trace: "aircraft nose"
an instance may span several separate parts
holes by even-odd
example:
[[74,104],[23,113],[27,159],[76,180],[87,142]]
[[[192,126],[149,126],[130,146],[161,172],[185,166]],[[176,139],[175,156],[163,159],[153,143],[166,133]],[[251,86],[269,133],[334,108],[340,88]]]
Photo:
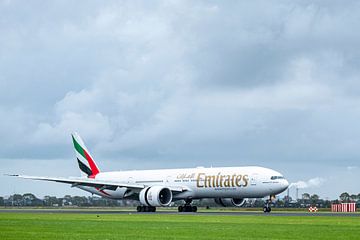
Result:
[[284,188],[285,191],[289,186],[289,183],[285,178],[282,184]]

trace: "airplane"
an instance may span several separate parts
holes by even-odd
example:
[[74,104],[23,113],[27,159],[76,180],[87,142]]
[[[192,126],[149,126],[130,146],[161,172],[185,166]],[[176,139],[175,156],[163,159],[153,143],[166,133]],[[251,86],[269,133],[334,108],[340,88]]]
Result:
[[194,168],[172,169],[144,170],[120,171],[102,172],[94,160],[81,138],[77,133],[73,133],[72,138],[75,150],[78,165],[82,176],[66,178],[30,176],[22,175],[9,175],[21,178],[65,183],[96,195],[112,199],[132,199],[137,200],[141,203],[137,208],[137,212],[155,212],[157,207],[170,207],[173,201],[184,200],[184,204],[178,207],[178,212],[196,212],[198,207],[191,204],[194,199],[213,198],[217,204],[223,207],[239,207],[243,206],[248,198],[261,198],[270,196],[263,208],[264,213],[271,212],[270,202],[278,194],[286,190],[289,185],[288,181],[278,172],[268,168],[255,166],[233,167],[213,167],[209,168],[201,167]]

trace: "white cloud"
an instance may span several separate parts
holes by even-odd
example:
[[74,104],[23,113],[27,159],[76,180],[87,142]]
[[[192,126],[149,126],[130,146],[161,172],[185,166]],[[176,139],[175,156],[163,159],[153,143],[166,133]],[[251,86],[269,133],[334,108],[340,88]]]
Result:
[[322,186],[326,181],[326,179],[319,177],[315,177],[317,178],[313,178],[306,181],[298,181],[290,184],[290,187],[293,187],[301,189],[312,188],[318,188]]

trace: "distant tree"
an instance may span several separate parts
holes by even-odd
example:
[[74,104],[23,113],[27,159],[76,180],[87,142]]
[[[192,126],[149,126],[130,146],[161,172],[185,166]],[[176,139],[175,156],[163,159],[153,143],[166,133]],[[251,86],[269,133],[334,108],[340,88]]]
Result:
[[43,201],[37,198],[34,194],[30,193],[25,193],[25,195],[24,193],[22,197],[23,199],[23,205],[28,206],[41,206],[43,205]]
[[12,200],[12,205],[17,206],[21,206],[23,202],[22,199],[23,201],[22,195],[20,194],[15,194],[11,196],[10,195],[11,202]]
[[71,195],[65,195],[64,198],[65,199],[69,201],[73,200],[72,199]]
[[350,197],[351,202],[352,201],[356,201],[358,198],[356,194],[351,194]]
[[89,204],[89,202],[87,198],[83,196],[74,196],[72,199],[72,203],[77,206],[88,206]]
[[331,201],[327,200],[324,201],[324,206],[322,207],[329,208],[331,207]]
[[20,194],[14,194],[12,197],[13,201],[19,202],[22,201],[22,195]]
[[343,193],[339,196],[339,197],[341,201],[348,201],[350,197],[349,193],[345,192]]
[[34,200],[37,199],[35,195],[31,193],[27,193],[23,194],[22,198],[24,199],[25,198],[30,200]]
[[314,195],[311,195],[310,199],[312,204],[316,204],[319,200],[319,196],[316,194],[312,194]]
[[45,196],[44,199],[44,205],[46,206],[50,206],[59,205],[59,201],[56,197],[52,196]]
[[285,201],[279,199],[275,202],[275,206],[278,207],[284,207],[285,205]]
[[306,193],[302,194],[302,199],[305,200],[309,200],[310,198],[310,194],[309,193]]
[[36,197],[33,194],[29,193],[25,193],[27,194],[23,194],[22,199],[23,199],[22,204],[22,205],[27,206],[31,206],[34,199],[35,201]]

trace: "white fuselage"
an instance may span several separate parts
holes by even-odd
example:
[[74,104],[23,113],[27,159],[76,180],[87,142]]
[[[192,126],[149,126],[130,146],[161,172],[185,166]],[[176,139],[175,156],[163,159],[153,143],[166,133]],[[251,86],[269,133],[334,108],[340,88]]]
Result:
[[[287,180],[278,172],[268,168],[251,166],[245,167],[235,167],[205,168],[201,167],[195,168],[173,169],[151,170],[118,171],[110,172],[101,172],[96,175],[96,180],[120,182],[131,184],[141,184],[145,186],[158,186],[177,187],[186,189],[187,191],[177,193],[173,195],[173,200],[191,198],[191,199],[212,198],[261,198],[267,196],[278,194],[286,190],[289,184]],[[127,189],[122,187],[115,190],[103,189],[97,189],[93,187],[78,186],[79,188],[101,196],[116,199],[124,198]]]

